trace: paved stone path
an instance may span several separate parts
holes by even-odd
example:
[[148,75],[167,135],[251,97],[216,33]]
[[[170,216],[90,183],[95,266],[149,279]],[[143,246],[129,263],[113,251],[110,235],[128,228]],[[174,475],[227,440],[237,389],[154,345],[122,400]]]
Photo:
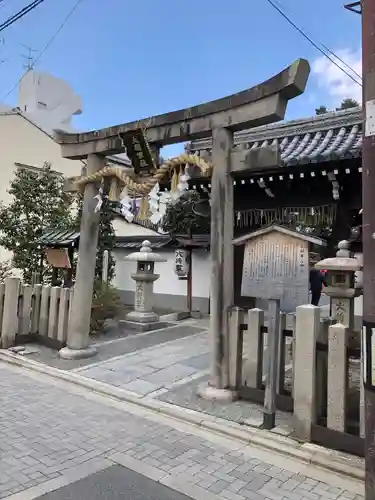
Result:
[[119,356],[106,361],[92,364],[90,366],[76,369],[84,376],[95,379],[134,392],[143,396],[147,395],[153,397],[167,391],[177,384],[185,383],[208,373],[210,350],[208,331],[204,330],[203,332],[180,339],[175,340],[159,345],[141,349],[135,352]]
[[[131,353],[120,355],[108,360],[96,362],[93,357],[90,365],[78,368],[73,370],[84,376],[136,393],[142,397],[155,398],[184,407],[241,423],[248,421],[261,421],[263,417],[262,406],[246,401],[239,401],[234,403],[218,405],[197,397],[197,389],[200,384],[207,384],[210,364],[210,345],[209,332],[205,329],[200,333],[196,333],[183,338],[178,338],[162,344],[143,348]],[[283,412],[277,412],[277,425],[290,426],[291,415]],[[128,339],[121,342],[127,343]],[[182,326],[178,328],[189,328]]]
[[[0,499],[15,494],[12,500],[29,500],[117,464],[127,467],[196,499],[220,500],[364,500],[353,489],[352,483],[330,474],[325,474],[308,466],[252,448],[178,422],[90,392],[76,386],[23,369],[0,363]],[[29,487],[27,494],[15,495]],[[347,492],[341,488],[346,481]]]
[[97,355],[93,358],[89,358],[77,360],[67,360],[61,359],[58,355],[58,351],[39,344],[26,344],[27,357],[36,361],[64,370],[71,370],[81,367],[90,366],[94,363],[111,359],[119,355],[125,355],[139,350],[169,342],[178,339],[182,339],[206,330],[200,325],[201,321],[185,321],[182,323],[170,323],[167,327],[154,331],[141,334],[120,327],[110,333],[101,335],[100,337],[94,337],[90,340],[98,349]]

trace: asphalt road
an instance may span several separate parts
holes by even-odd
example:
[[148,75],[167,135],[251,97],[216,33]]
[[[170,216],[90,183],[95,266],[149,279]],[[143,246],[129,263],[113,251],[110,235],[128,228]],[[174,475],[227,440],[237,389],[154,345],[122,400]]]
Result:
[[38,500],[190,500],[190,498],[182,494],[133,471],[119,465],[115,465],[104,470],[91,475],[81,480],[39,497]]

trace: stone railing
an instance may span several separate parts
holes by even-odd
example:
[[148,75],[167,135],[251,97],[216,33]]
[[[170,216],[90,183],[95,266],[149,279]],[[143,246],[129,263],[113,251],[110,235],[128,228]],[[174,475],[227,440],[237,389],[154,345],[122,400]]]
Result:
[[37,284],[33,286],[24,284],[17,278],[7,278],[4,283],[0,283],[0,344],[2,348],[9,348],[21,342],[37,340],[52,347],[59,348],[66,344],[67,334],[73,294],[73,290],[68,288],[45,286]]
[[240,356],[233,356],[230,365],[230,372],[237,373],[237,379],[233,377],[232,389],[236,389],[242,398],[263,404],[268,378],[269,362],[276,363],[277,367],[276,398],[276,409],[290,413],[290,422],[295,436],[301,440],[314,442],[336,449],[363,456],[364,450],[364,393],[360,374],[361,360],[359,335],[343,325],[335,323],[331,318],[320,319],[320,307],[306,305],[298,307],[295,315],[280,314],[277,359],[270,360],[268,351],[269,335],[264,316],[264,311],[260,309],[251,309],[232,324],[239,334],[232,332],[231,339],[240,339],[241,347],[234,349]]
[[364,454],[364,391],[361,374],[361,354],[359,333],[350,330],[346,325],[326,321],[323,325],[320,319],[320,308],[309,305],[297,307],[296,318],[295,345],[295,360],[293,378],[294,420],[296,435],[302,439],[328,445],[334,448],[360,455]]

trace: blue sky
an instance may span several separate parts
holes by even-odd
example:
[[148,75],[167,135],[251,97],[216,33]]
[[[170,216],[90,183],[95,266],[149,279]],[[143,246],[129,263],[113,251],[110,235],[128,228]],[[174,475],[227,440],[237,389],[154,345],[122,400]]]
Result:
[[[358,97],[360,89],[323,60],[319,60],[320,54],[305,40],[264,0],[160,0],[156,2],[149,0],[83,0],[77,10],[37,65],[37,69],[49,72],[68,81],[83,100],[83,114],[75,119],[75,125],[81,129],[99,128],[181,108],[217,98],[248,88],[270,77],[300,57],[308,59],[314,69],[305,94],[290,103],[287,115],[290,119],[314,114],[314,108],[323,103],[333,107],[347,94]],[[302,27],[312,35],[315,41],[319,40],[344,57],[360,71],[360,17],[343,9],[344,0],[277,0],[278,4]],[[20,55],[26,52],[22,44],[33,47],[39,53],[77,0],[46,0],[43,4],[23,19],[0,34],[4,36],[4,43],[0,48],[0,59],[8,59],[1,65],[0,100],[22,75],[24,61]],[[0,19],[4,20],[18,9],[24,7],[28,0],[5,0],[0,6]],[[11,104],[16,103],[16,91],[6,101]]]

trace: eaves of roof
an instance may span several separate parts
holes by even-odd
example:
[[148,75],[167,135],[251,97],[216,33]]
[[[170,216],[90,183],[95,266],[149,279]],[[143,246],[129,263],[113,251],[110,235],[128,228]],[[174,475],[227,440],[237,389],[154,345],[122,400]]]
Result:
[[72,230],[49,229],[45,231],[42,235],[36,242],[42,246],[49,247],[55,247],[66,248],[72,246],[76,246],[79,241],[80,233],[76,231]]

